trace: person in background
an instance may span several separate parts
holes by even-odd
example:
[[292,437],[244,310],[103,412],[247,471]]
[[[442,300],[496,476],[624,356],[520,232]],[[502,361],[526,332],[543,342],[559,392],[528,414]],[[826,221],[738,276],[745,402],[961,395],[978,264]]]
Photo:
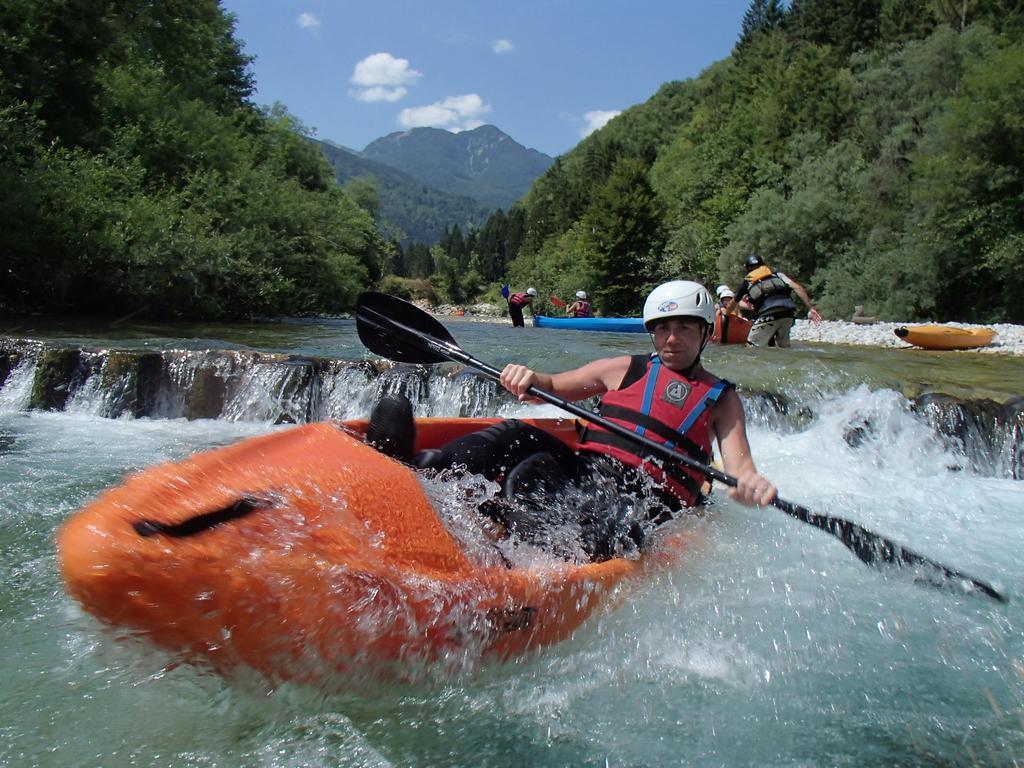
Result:
[[525,307],[529,307],[532,314],[534,298],[538,295],[535,288],[529,287],[525,293],[514,293],[509,296],[508,301],[509,314],[511,318],[514,327],[525,327],[523,312]]
[[754,309],[746,297],[740,301],[733,304],[730,310],[726,312],[726,307],[729,299],[735,299],[735,294],[727,285],[722,284],[715,290],[719,300],[718,307],[723,313],[742,317],[744,312],[752,312]]
[[575,293],[576,300],[566,308],[566,313],[568,317],[584,318],[593,317],[593,313],[591,305],[587,298],[586,291],[580,290]]
[[740,309],[749,311],[753,308],[745,298],[742,303],[736,303],[734,293],[727,285],[722,284],[715,290],[719,301],[716,310],[716,316],[711,341],[715,343],[745,343],[750,323],[743,315]]
[[[642,548],[648,531],[674,517],[679,510],[700,505],[705,500],[704,473],[653,457],[649,450],[596,424],[588,424],[578,440],[577,451],[535,426],[511,419],[456,439],[439,448],[412,455],[415,429],[411,406],[406,398],[392,395],[381,399],[371,415],[365,439],[379,450],[421,469],[443,470],[459,467],[501,484],[501,503],[480,510],[525,540],[557,550],[555,529],[571,523],[580,531],[580,548],[591,561],[600,561]],[[747,434],[743,406],[732,384],[707,372],[700,362],[715,314],[714,300],[702,285],[688,281],[672,281],[654,288],[644,304],[643,319],[655,353],[604,358],[558,374],[538,373],[523,365],[508,364],[500,374],[500,383],[521,401],[535,401],[529,393],[531,385],[572,401],[601,396],[597,412],[605,418],[702,463],[709,464],[717,440],[725,471],[735,476],[738,484],[729,495],[745,505],[768,505],[776,495],[775,486],[755,469]]]
[[725,302],[725,310],[730,313],[737,304],[748,298],[754,309],[755,319],[748,336],[748,343],[754,346],[775,346],[788,348],[790,344],[790,331],[793,325],[796,307],[791,294],[796,293],[808,309],[808,317],[814,323],[820,322],[822,318],[813,305],[805,288],[790,277],[767,266],[759,255],[752,254],[744,260],[748,272],[736,295]]
[[726,301],[735,298],[735,294],[726,284],[717,286],[716,293],[718,300],[717,309],[726,314],[740,314],[739,306],[733,302],[730,310],[726,311],[726,305],[731,302]]

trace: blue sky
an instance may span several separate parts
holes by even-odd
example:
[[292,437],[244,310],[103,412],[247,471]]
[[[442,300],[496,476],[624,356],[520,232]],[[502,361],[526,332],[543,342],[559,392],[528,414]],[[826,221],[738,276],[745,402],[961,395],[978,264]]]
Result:
[[237,17],[237,36],[244,42],[246,54],[255,56],[256,102],[262,105],[280,101],[319,137],[359,150],[378,137],[420,125],[463,131],[489,122],[520,143],[553,156],[567,152],[584,136],[618,112],[648,99],[665,82],[693,77],[731,51],[750,0],[418,0],[223,0],[223,6]]

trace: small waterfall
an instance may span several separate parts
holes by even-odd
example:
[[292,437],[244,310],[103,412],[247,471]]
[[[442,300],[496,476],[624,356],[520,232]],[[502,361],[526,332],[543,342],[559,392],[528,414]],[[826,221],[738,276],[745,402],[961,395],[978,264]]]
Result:
[[314,364],[310,361],[285,361],[281,363],[270,361],[255,361],[249,368],[242,368],[237,362],[231,376],[232,386],[227,388],[220,417],[233,421],[270,421],[276,423],[302,423],[316,419],[319,412],[320,388]]
[[319,411],[323,418],[343,420],[364,417],[369,414],[376,397],[378,376],[371,366],[365,364],[349,365],[334,361],[321,381]]
[[471,369],[462,369],[449,376],[438,378],[433,383],[429,400],[429,411],[438,414],[456,414],[461,417],[482,417],[491,416],[501,413],[501,402],[512,399],[492,380],[484,377]]
[[[105,418],[219,419],[233,422],[302,423],[316,420],[366,418],[381,396],[401,392],[413,402],[416,416],[505,417],[520,414],[524,407],[488,378],[471,369],[450,365],[428,367],[377,360],[342,360],[248,351],[187,350],[133,351],[57,347],[30,340],[0,339],[0,411],[51,410],[89,414]],[[802,390],[799,398],[772,392],[741,390],[749,424],[773,433],[802,433],[823,419],[834,419],[837,407],[843,414],[842,440],[853,450],[883,438],[897,411],[921,422],[955,458],[956,467],[983,475],[1024,479],[1024,397],[1002,404],[987,400],[964,401],[931,393],[909,399],[894,391],[882,398],[887,404],[881,413],[877,408],[879,393],[862,386],[837,394]]]
[[988,400],[962,401],[943,395],[929,394],[914,398],[913,409],[939,433],[947,437],[959,453],[963,454],[968,467],[981,474],[1024,479],[1024,396],[1001,404]]
[[37,364],[34,358],[27,357],[22,359],[12,368],[8,371],[4,379],[0,384],[0,412],[15,411],[21,411],[29,408],[32,389],[36,374]]

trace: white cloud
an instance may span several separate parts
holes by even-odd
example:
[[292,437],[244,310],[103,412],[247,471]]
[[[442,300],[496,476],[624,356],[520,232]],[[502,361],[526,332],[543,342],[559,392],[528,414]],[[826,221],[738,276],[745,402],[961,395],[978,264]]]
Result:
[[510,41],[506,39],[496,39],[491,44],[492,50],[497,54],[509,53],[515,49],[515,45]]
[[621,110],[599,110],[585,113],[583,117],[586,124],[580,131],[581,137],[585,137],[597,130],[601,128],[617,115],[621,114]]
[[395,102],[407,95],[407,91],[404,87],[390,88],[378,87],[355,90],[353,92],[354,97],[358,100],[366,102]]
[[430,105],[403,109],[398,116],[398,124],[406,128],[423,127],[443,128],[456,132],[472,129],[484,124],[479,116],[491,112],[491,107],[476,93],[450,97]]
[[485,124],[484,120],[476,119],[470,119],[463,122],[461,125],[452,127],[450,132],[457,133],[464,131],[469,131],[479,127]]
[[394,58],[390,53],[380,52],[368,56],[356,64],[350,82],[358,87],[351,93],[359,100],[369,102],[386,101],[393,102],[403,98],[408,92],[404,86],[414,84],[423,74],[410,68],[408,59]]
[[315,15],[309,12],[303,12],[297,17],[296,22],[299,28],[315,30],[320,27],[320,21]]

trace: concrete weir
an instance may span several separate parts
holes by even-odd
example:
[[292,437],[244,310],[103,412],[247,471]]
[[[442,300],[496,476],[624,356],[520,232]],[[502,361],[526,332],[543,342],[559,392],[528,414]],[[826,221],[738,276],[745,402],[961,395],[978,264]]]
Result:
[[[428,367],[398,364],[383,360],[347,360],[235,350],[184,350],[140,351],[61,346],[28,339],[0,338],[0,410],[36,410],[84,412],[107,418],[173,418],[290,423],[366,417],[382,394],[401,392],[413,401],[417,415],[485,416],[511,397],[473,370],[450,365]],[[1024,479],[1024,397],[1001,403],[986,399],[963,400],[934,392],[907,396],[905,408],[927,423],[939,438],[963,457],[960,467],[990,475]],[[749,419],[774,431],[800,432],[819,417],[828,400],[803,398],[797,401],[783,393],[741,390]],[[879,425],[867,417],[852,420],[842,435],[852,450],[880,437]]]

